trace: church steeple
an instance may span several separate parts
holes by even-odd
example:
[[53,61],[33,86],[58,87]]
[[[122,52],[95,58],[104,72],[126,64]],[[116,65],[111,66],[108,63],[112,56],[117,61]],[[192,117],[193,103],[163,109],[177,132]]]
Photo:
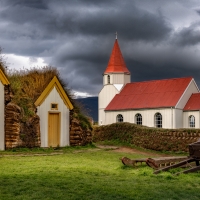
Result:
[[117,32],[116,34],[116,38],[112,51],[107,67],[104,73],[104,74],[111,73],[123,73],[130,74],[129,70],[127,68],[122,55],[118,42],[117,37]]
[[99,125],[103,125],[106,123],[105,114],[105,109],[111,101],[115,95],[119,93],[123,87],[124,86],[128,83],[130,83],[131,78],[131,74],[127,68],[122,55],[118,42],[117,38],[117,34],[116,32],[116,37],[113,49],[106,69],[103,75],[103,87],[100,92],[98,97],[99,97],[98,103],[99,115]]

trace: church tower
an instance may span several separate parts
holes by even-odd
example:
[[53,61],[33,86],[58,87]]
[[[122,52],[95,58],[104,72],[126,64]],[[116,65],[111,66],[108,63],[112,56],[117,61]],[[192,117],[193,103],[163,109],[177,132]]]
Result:
[[111,53],[111,54],[107,67],[103,74],[103,87],[99,94],[98,99],[98,121],[99,125],[104,125],[106,124],[105,113],[105,109],[115,95],[119,93],[125,84],[130,83],[131,76],[129,71],[127,68],[125,63],[118,43],[117,36]]

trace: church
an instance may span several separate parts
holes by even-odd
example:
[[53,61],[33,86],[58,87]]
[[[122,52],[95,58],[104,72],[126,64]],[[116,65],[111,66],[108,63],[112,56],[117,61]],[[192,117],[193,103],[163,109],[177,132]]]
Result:
[[180,128],[200,128],[200,94],[199,89],[195,81],[192,77],[175,78],[169,79],[138,82],[131,82],[131,75],[126,65],[119,46],[117,38],[116,37],[107,67],[103,74],[103,87],[98,96],[98,121],[99,125],[106,125],[118,122],[128,122],[151,127],[175,129]]

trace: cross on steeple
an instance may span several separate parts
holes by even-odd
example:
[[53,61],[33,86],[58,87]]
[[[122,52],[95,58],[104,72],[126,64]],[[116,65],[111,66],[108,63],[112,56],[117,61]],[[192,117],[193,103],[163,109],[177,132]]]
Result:
[[116,41],[117,39],[117,30],[115,34],[116,36]]

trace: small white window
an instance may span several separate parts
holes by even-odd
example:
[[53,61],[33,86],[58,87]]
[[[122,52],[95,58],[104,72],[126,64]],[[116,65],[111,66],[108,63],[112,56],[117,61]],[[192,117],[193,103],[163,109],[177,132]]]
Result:
[[58,104],[56,103],[51,103],[51,110],[58,110]]
[[119,115],[118,113],[116,121],[119,122],[123,122],[123,117],[120,113]]
[[189,127],[194,128],[195,126],[195,118],[192,114],[190,117],[189,115]]
[[155,123],[155,127],[160,128],[162,128],[162,115],[160,113],[156,113],[154,117]]
[[142,115],[139,113],[135,115],[135,120],[136,124],[141,125],[142,125]]

